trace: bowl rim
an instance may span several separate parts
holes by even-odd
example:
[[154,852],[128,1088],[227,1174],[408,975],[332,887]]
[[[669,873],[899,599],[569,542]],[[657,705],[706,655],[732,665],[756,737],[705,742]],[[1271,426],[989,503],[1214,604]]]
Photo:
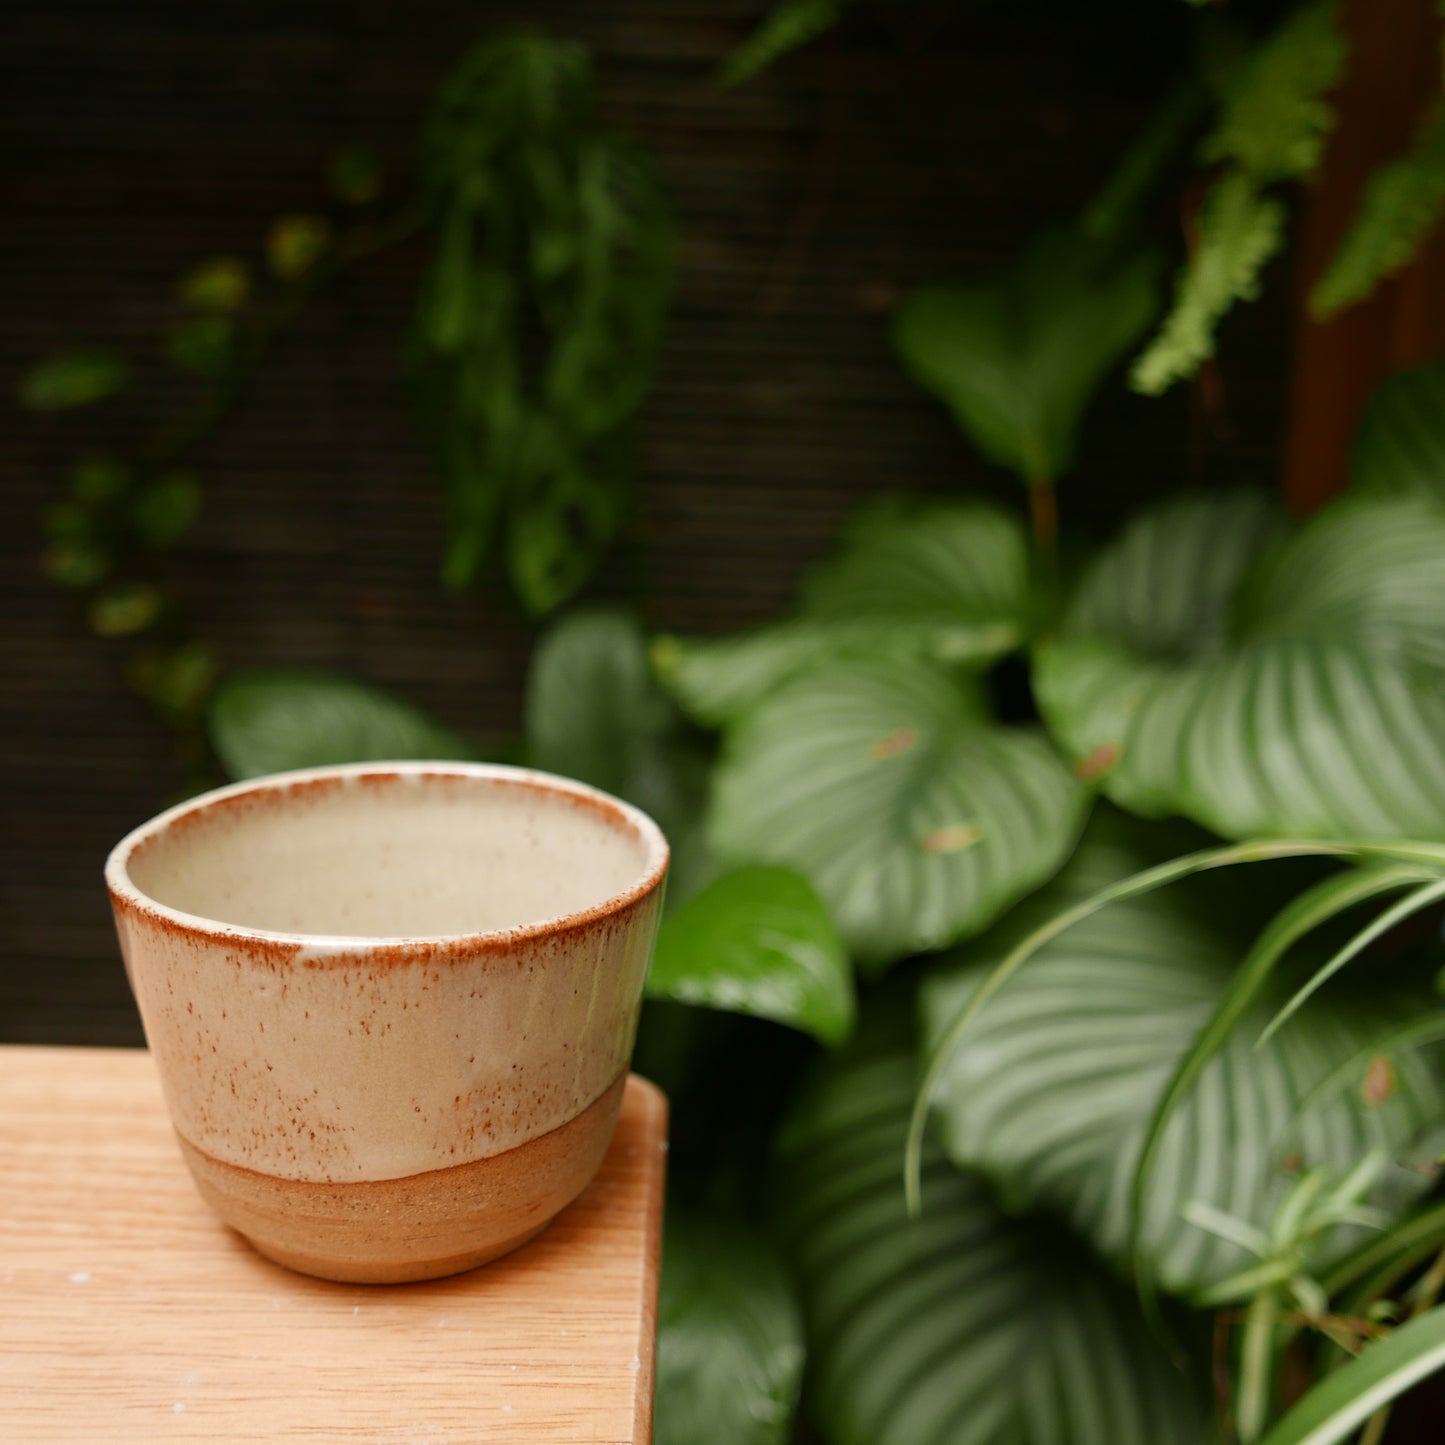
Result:
[[[166,809],[127,833],[110,851],[104,867],[105,882],[117,915],[135,914],[165,929],[218,942],[255,943],[318,963],[331,956],[380,953],[471,954],[510,949],[516,945],[580,931],[623,914],[664,885],[671,855],[665,835],[655,821],[639,808],[580,781],[534,769],[504,764],[414,760],[399,760],[332,765],[263,775],[207,791]],[[499,929],[448,934],[352,935],[268,930],[188,913],[149,896],[132,879],[129,865],[138,848],[192,818],[248,797],[329,787],[368,777],[390,782],[401,778],[469,779],[532,789],[579,802],[604,818],[612,828],[628,830],[646,846],[640,876],[626,888],[580,910]]]

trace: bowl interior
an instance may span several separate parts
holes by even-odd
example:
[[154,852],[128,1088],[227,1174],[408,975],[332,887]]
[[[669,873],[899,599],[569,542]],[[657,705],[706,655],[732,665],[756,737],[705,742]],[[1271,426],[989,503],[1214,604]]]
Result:
[[196,801],[140,831],[119,862],[131,886],[158,904],[214,922],[286,934],[383,938],[425,938],[511,929],[583,912],[639,887],[660,861],[661,841],[639,825],[640,816],[599,795],[528,774],[398,771],[342,774],[259,784]]

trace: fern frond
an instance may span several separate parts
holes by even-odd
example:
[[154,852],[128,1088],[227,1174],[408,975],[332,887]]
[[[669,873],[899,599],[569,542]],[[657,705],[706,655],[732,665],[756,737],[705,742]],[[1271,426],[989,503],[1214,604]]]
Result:
[[1408,263],[1437,223],[1445,206],[1445,104],[1437,104],[1421,129],[1411,152],[1380,169],[1369,181],[1352,226],[1337,249],[1327,271],[1311,292],[1310,311],[1321,320],[1368,296],[1378,284]]
[[1297,10],[1249,54],[1229,87],[1218,125],[1205,140],[1201,154],[1206,163],[1234,162],[1261,184],[1309,175],[1317,167],[1334,114],[1325,96],[1342,74],[1347,54],[1346,40],[1336,21],[1337,0],[1317,0]]
[[782,0],[763,21],[747,40],[727,57],[720,70],[719,81],[726,88],[750,81],[786,54],[805,45],[836,23],[845,0]]
[[1282,203],[1262,195],[1256,183],[1241,171],[1233,171],[1218,181],[1203,205],[1196,246],[1177,282],[1174,304],[1154,340],[1136,362],[1131,375],[1133,389],[1149,395],[1158,395],[1176,381],[1189,376],[1214,352],[1214,329],[1236,300],[1251,300],[1257,292],[1261,270],[1284,242],[1285,211]]

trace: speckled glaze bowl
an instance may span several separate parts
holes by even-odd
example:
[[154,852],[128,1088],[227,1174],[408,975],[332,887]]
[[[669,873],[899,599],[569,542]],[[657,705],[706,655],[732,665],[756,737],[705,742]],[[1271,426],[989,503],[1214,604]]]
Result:
[[594,1177],[614,1130],[660,909],[669,850],[659,828],[640,811],[576,782],[520,769],[486,765],[398,763],[329,768],[259,779],[196,797],[135,830],[114,849],[105,868],[123,954],[180,1144],[202,1196],[264,1255],[301,1272],[356,1283],[419,1280],[466,1270],[516,1248],[541,1230]]

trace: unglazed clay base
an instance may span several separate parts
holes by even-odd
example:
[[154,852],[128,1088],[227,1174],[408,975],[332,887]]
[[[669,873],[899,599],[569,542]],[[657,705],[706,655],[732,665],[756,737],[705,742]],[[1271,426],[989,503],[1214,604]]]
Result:
[[613,1135],[626,1082],[625,1072],[605,1093],[572,1120],[528,1142],[486,1159],[391,1180],[323,1184],[269,1176],[217,1160],[181,1137],[182,1150],[201,1194],[221,1219],[241,1233],[260,1253],[294,1270],[325,1279],[353,1283],[401,1283],[441,1277],[477,1267],[528,1242],[580,1193],[597,1173]]

